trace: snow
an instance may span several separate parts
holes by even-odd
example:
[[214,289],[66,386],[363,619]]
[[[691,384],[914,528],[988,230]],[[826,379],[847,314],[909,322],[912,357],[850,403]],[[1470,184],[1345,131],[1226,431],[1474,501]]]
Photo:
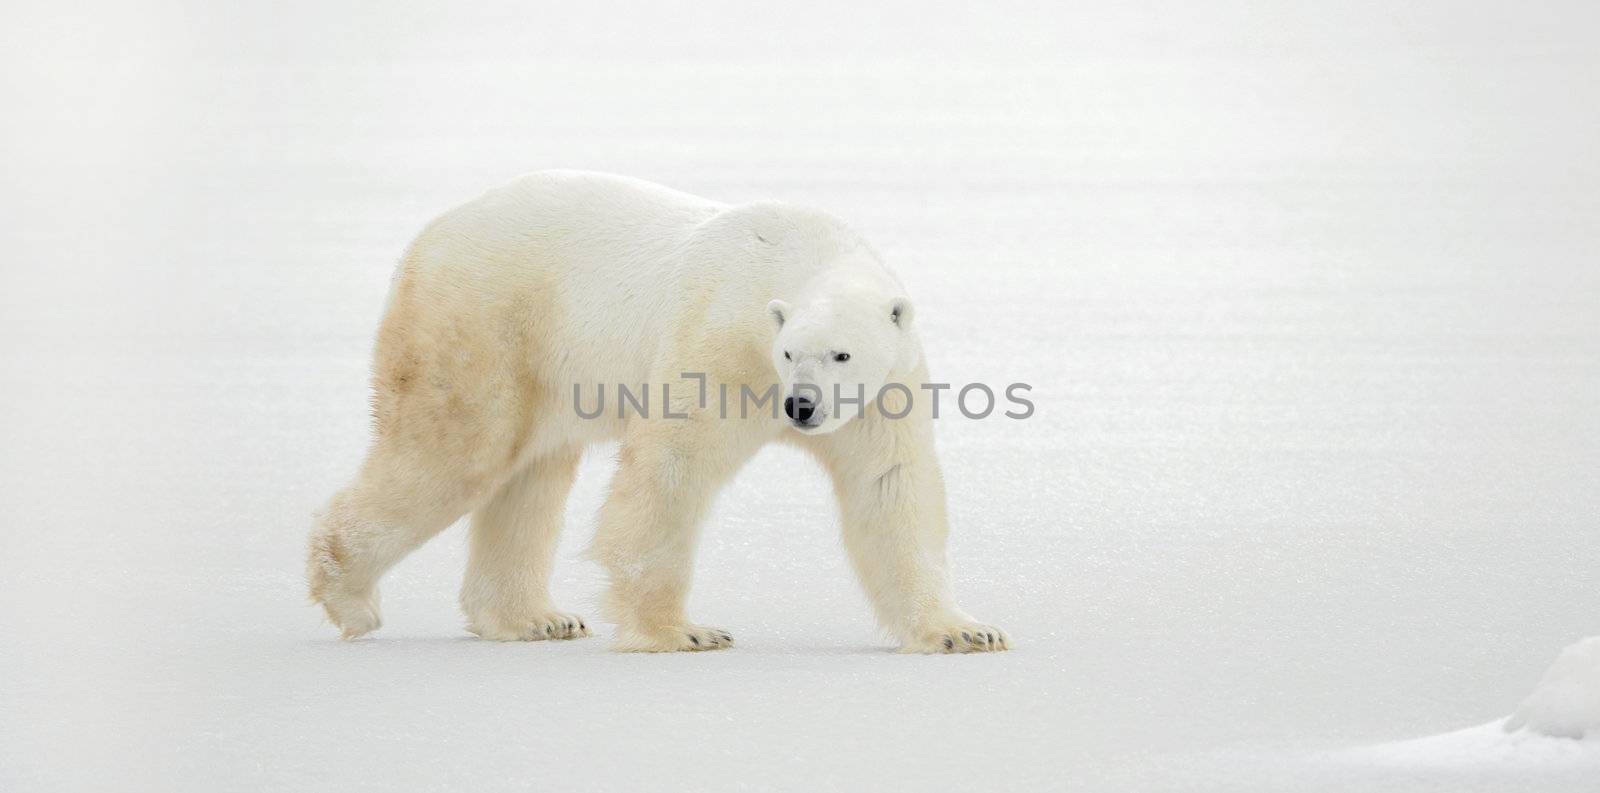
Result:
[[1569,738],[1600,737],[1600,637],[1590,637],[1567,648],[1560,654],[1530,696],[1521,703],[1505,727],[1508,732],[1524,729],[1544,735]]
[[[776,789],[1395,790],[1594,790],[1595,742],[1500,728],[1557,649],[1598,631],[1600,476],[1600,108],[1593,4],[1064,4],[943,10],[924,3],[580,5],[536,12],[508,4],[185,4],[9,7],[0,46],[0,467],[0,790]],[[1018,649],[990,657],[907,657],[889,653],[847,571],[822,477],[796,452],[767,450],[734,481],[709,518],[690,613],[738,635],[735,651],[669,657],[608,655],[603,640],[502,646],[469,638],[454,605],[464,541],[457,527],[402,564],[384,583],[385,627],[370,641],[343,644],[304,600],[301,557],[310,514],[356,467],[366,438],[366,358],[394,258],[431,215],[517,173],[547,166],[615,170],[728,201],[775,197],[823,206],[860,224],[908,281],[937,378],[1034,385],[1032,420],[941,421],[958,595],[969,612],[1008,629]],[[599,575],[580,559],[611,466],[603,448],[588,457],[570,505],[555,588],[562,605],[592,615]]]
[[1394,770],[1428,771],[1445,775],[1468,776],[1487,773],[1521,777],[1531,774],[1567,775],[1575,779],[1585,778],[1591,783],[1600,777],[1600,740],[1576,740],[1531,732],[1508,732],[1502,719],[1482,725],[1439,735],[1347,750],[1332,755],[1337,759]]
[[1564,649],[1534,689],[1510,717],[1440,735],[1329,752],[1320,761],[1353,769],[1401,774],[1464,785],[1488,780],[1508,785],[1528,784],[1531,780],[1572,785],[1575,790],[1600,780],[1600,637],[1587,638]]

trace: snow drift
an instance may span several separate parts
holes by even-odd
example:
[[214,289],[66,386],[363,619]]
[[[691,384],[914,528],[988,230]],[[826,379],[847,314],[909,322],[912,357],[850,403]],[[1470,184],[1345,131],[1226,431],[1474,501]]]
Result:
[[1504,731],[1509,732],[1525,729],[1551,736],[1569,738],[1600,737],[1600,636],[1588,638],[1570,646],[1561,652],[1533,692],[1504,723]]
[[1515,778],[1519,784],[1554,785],[1556,790],[1600,775],[1600,637],[1590,637],[1563,650],[1536,687],[1509,718],[1446,733],[1337,752],[1336,761],[1350,770],[1365,769],[1369,772],[1423,774],[1430,778],[1451,778],[1463,782]]

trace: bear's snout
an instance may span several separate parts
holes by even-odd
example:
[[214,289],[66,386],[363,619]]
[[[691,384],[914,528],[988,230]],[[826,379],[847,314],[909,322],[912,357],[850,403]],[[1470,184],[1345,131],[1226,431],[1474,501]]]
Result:
[[785,414],[797,424],[808,425],[815,412],[815,405],[812,400],[805,396],[795,397],[791,396],[785,399],[784,404]]

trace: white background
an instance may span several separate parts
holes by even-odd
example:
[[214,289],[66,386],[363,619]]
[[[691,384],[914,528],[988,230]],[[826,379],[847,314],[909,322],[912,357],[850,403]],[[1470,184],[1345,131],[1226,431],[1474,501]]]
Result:
[[[1596,742],[1482,745],[1506,755],[1352,748],[1468,727],[1508,714],[1560,648],[1600,628],[1600,68],[1593,3],[1151,3],[985,4],[960,13],[914,4],[532,4],[145,3],[114,7],[7,6],[0,35],[0,787],[8,790],[783,789],[1592,788],[1600,766]],[[1017,650],[992,657],[906,657],[889,652],[845,566],[826,484],[808,459],[781,448],[763,452],[724,494],[707,525],[691,612],[739,637],[732,652],[665,656],[613,656],[604,642],[493,644],[465,635],[454,600],[465,551],[459,526],[399,566],[385,581],[386,627],[370,640],[343,644],[304,598],[302,550],[312,511],[352,474],[367,441],[367,358],[392,263],[429,217],[521,172],[552,167],[614,170],[730,202],[774,197],[826,207],[865,230],[910,285],[937,380],[1034,383],[1032,420],[940,421],[958,593],[969,611],[1010,630]],[[561,602],[592,616],[600,576],[578,557],[603,494],[612,450],[594,449],[570,505],[556,588]]]

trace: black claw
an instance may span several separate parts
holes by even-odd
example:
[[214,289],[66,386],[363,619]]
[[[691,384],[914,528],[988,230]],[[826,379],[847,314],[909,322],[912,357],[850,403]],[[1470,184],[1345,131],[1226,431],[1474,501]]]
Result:
[[963,639],[969,643],[973,643],[973,638],[970,633],[964,632],[960,635],[962,635]]
[[696,636],[689,634],[689,639],[694,645],[699,646],[700,642]]
[[944,638],[944,645],[946,649],[953,649],[954,643],[952,638],[948,636]]

